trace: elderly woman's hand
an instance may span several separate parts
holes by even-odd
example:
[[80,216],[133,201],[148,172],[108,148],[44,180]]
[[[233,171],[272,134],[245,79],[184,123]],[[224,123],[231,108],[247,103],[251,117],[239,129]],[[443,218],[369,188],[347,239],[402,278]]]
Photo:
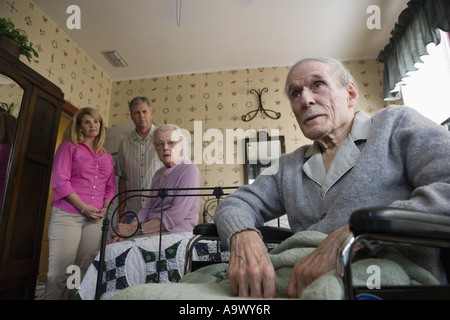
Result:
[[111,240],[108,242],[111,243],[118,242],[123,240],[126,239],[122,237],[128,237],[132,235],[136,232],[136,227],[137,229],[136,223],[126,224],[128,223],[119,223],[115,228],[114,226],[114,230],[111,234]]

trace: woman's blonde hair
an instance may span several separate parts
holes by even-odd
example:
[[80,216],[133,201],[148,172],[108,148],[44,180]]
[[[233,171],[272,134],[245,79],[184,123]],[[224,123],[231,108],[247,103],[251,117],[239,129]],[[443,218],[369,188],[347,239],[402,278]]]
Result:
[[79,143],[85,140],[84,136],[81,131],[81,126],[80,126],[82,118],[86,115],[90,115],[100,123],[100,127],[99,134],[95,137],[94,142],[94,152],[106,152],[104,147],[105,135],[105,128],[104,123],[101,116],[99,112],[93,108],[89,107],[86,107],[81,109],[74,115],[69,124],[65,130],[62,140],[71,142],[78,146]]

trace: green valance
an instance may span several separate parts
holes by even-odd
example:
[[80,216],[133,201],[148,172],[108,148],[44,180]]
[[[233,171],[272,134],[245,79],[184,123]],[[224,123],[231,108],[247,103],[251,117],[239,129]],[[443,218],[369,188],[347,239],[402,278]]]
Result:
[[398,21],[391,33],[392,36],[388,44],[378,55],[378,61],[384,63],[383,82],[383,90],[385,99],[393,99],[396,95],[391,92],[399,81],[406,76],[407,72],[416,70],[414,64],[420,60],[420,56],[427,54],[426,46],[432,42],[439,44],[440,40],[437,28],[447,32],[450,32],[450,0],[412,0],[407,3],[407,8],[401,12]]

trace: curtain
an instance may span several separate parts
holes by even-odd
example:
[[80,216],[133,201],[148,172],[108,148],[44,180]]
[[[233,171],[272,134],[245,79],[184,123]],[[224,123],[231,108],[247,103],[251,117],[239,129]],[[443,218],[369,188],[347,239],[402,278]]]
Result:
[[383,88],[384,98],[387,100],[399,99],[396,93],[391,92],[399,81],[406,76],[407,72],[416,70],[414,64],[420,60],[420,56],[427,54],[426,44],[433,42],[437,45],[440,43],[438,29],[448,32],[450,31],[450,0],[412,0],[407,3],[407,8],[401,12],[398,21],[391,33],[391,38],[389,42],[382,51],[378,55],[378,61],[384,63],[383,80]]

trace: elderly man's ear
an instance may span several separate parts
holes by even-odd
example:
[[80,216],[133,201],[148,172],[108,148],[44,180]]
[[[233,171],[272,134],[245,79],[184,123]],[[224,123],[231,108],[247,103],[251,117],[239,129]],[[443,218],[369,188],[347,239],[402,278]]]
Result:
[[352,82],[348,84],[348,102],[350,107],[355,107],[359,99],[359,93],[356,85]]

